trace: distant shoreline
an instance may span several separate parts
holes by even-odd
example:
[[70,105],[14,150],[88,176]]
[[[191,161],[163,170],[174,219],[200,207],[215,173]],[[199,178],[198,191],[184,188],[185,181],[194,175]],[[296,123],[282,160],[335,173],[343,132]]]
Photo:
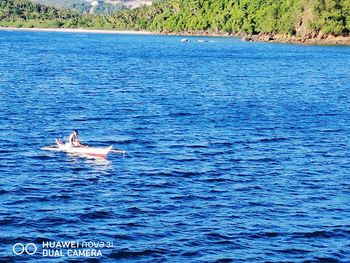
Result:
[[312,34],[302,37],[292,36],[279,34],[265,33],[256,34],[256,35],[245,33],[238,33],[240,32],[232,33],[222,32],[200,31],[193,31],[191,32],[187,31],[182,32],[161,32],[157,34],[165,35],[188,36],[199,36],[206,37],[204,36],[226,37],[230,37],[241,38],[242,41],[247,42],[256,42],[279,43],[291,44],[306,45],[332,45],[339,46],[343,45],[348,46],[350,45],[350,36],[336,36],[324,34],[312,35]]
[[262,33],[257,35],[253,35],[245,33],[231,33],[231,34],[224,32],[197,31],[171,32],[159,32],[128,30],[109,30],[97,29],[75,28],[34,28],[12,27],[0,27],[0,31],[20,31],[43,32],[79,33],[104,34],[118,34],[141,35],[170,35],[186,37],[186,36],[203,37],[231,37],[240,38],[244,41],[277,43],[281,43],[305,45],[343,45],[350,46],[350,36],[343,36],[321,35],[304,37],[300,37],[267,33]]
[[72,33],[83,33],[104,34],[120,34],[141,35],[145,35],[156,34],[148,31],[141,31],[121,30],[107,30],[93,29],[73,28],[32,28],[4,27],[0,27],[1,32],[2,31],[21,31],[42,32],[51,32]]

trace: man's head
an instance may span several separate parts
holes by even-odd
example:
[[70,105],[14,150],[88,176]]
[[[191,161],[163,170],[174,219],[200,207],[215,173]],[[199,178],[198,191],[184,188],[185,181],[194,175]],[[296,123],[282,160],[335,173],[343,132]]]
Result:
[[78,130],[74,130],[74,134],[77,135],[78,135]]

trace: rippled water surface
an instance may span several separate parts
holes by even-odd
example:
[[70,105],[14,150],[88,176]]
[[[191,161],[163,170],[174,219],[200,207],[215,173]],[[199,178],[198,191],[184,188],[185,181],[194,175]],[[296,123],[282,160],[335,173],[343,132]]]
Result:
[[[89,262],[233,262],[349,262],[350,254],[350,65],[350,48],[256,43],[245,43],[229,38],[210,38],[208,43],[199,43],[197,38],[191,38],[191,42],[181,43],[179,37],[20,32],[0,31],[0,256],[3,262],[29,261],[34,262],[62,262],[67,260]],[[41,147],[53,144],[54,138],[69,135],[72,129],[78,129],[82,140],[90,145],[103,146],[113,145],[117,148],[127,150],[127,155],[110,155],[107,160],[70,156],[64,153],[41,151]],[[42,241],[67,241],[71,240],[113,242],[113,248],[102,248],[102,258],[42,257]],[[18,242],[25,244],[32,242],[38,245],[38,252],[33,255],[15,255],[11,248]]]

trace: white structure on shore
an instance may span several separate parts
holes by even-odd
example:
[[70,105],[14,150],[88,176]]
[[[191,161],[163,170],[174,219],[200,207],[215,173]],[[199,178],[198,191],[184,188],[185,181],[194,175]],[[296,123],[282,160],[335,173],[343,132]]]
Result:
[[91,14],[95,13],[96,9],[99,4],[100,3],[96,0],[88,0],[89,3],[90,1],[90,7],[91,5],[89,13]]
[[86,0],[86,2],[90,3],[90,8],[89,13],[91,14],[95,13],[96,10],[98,5],[99,5],[99,1],[97,0]]

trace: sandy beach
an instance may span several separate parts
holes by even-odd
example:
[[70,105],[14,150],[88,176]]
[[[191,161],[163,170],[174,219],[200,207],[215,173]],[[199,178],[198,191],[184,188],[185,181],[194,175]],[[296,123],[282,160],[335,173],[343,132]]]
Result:
[[0,27],[0,30],[7,31],[24,31],[45,32],[52,32],[73,33],[83,33],[104,34],[124,34],[141,35],[154,34],[154,33],[146,31],[139,31],[119,30],[101,30],[93,29],[73,28],[27,28],[7,27]]

